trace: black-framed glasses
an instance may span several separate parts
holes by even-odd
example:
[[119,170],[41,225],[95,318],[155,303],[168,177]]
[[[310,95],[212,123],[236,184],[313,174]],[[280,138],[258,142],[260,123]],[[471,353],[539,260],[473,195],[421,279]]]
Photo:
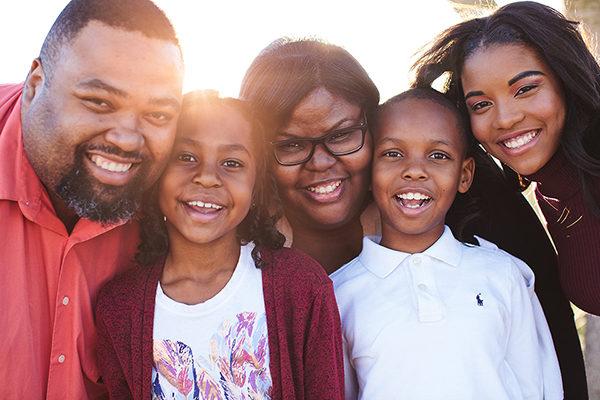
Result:
[[278,163],[285,166],[289,166],[301,164],[307,161],[313,156],[316,145],[322,144],[329,153],[335,156],[341,156],[351,154],[358,151],[363,147],[365,139],[365,135],[368,129],[366,116],[365,114],[363,123],[359,125],[345,128],[331,132],[319,138],[305,138],[291,139],[280,141],[270,143],[273,147],[275,157]]

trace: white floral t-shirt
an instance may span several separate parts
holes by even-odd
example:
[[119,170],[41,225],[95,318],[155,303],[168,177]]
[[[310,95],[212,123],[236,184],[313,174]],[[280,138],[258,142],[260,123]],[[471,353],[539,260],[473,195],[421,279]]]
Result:
[[268,335],[262,287],[261,271],[256,268],[250,254],[253,245],[242,246],[238,264],[229,282],[217,295],[203,303],[192,305],[179,303],[165,296],[159,283],[157,290],[154,323],[154,362],[152,374],[152,399],[206,399],[215,400],[270,399],[272,382],[269,367]]

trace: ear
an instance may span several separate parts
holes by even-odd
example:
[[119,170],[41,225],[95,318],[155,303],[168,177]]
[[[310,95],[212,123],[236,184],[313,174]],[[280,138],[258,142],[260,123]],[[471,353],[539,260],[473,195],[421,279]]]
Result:
[[458,192],[463,193],[468,191],[473,181],[475,170],[475,162],[473,158],[469,157],[463,161],[462,166],[460,180],[458,188]]
[[45,72],[42,65],[40,57],[33,60],[33,61],[29,72],[25,81],[23,92],[22,101],[22,114],[24,115],[34,99],[39,93],[42,89],[45,81]]

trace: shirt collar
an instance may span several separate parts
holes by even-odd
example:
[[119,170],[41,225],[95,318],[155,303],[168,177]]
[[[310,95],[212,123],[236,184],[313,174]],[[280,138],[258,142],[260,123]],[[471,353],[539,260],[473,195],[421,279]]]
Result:
[[[380,278],[384,278],[392,272],[408,257],[413,254],[398,251],[379,245],[381,237],[377,236],[368,236],[363,238],[363,249],[358,258],[361,263],[372,273]],[[445,263],[453,267],[457,267],[461,258],[463,244],[455,239],[450,229],[445,225],[443,235],[431,246],[422,253]]]

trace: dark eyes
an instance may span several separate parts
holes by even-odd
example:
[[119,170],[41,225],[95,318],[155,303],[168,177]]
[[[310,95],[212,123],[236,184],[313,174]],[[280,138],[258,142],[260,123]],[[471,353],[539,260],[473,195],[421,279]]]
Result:
[[197,161],[195,157],[189,154],[182,154],[178,156],[177,155],[177,159],[180,161],[187,162],[195,162]]
[[[537,88],[540,85],[533,84],[529,84],[531,85],[526,85],[518,89],[514,96],[515,97],[525,94]],[[478,111],[483,109],[492,105],[492,102],[488,101],[481,101],[472,105],[471,108],[472,111]]]
[[172,118],[172,116],[171,115],[160,112],[154,112],[147,115],[158,122],[166,122],[171,120]]
[[522,94],[526,93],[538,87],[537,85],[526,85],[519,89],[515,95],[515,97]]
[[[435,160],[443,160],[450,159],[449,155],[443,152],[434,152],[428,156],[430,157],[428,158]],[[390,150],[383,153],[382,152],[382,157],[391,158],[399,158],[403,157],[403,153],[402,155],[399,151],[394,150]]]
[[477,111],[482,109],[491,105],[491,102],[487,101],[482,101],[477,103],[476,103],[470,108],[474,111]]
[[229,168],[239,168],[243,166],[239,161],[233,160],[226,160],[222,165]]
[[90,107],[97,110],[99,109],[103,111],[108,109],[112,109],[112,108],[111,104],[106,101],[102,99],[96,98],[84,98],[83,100],[88,103]]
[[400,157],[402,156],[400,152],[394,150],[390,150],[383,153],[382,156],[390,158],[395,158]]
[[[236,168],[240,168],[244,166],[240,161],[232,159],[229,159],[222,162],[221,165],[227,168],[233,169]],[[185,153],[177,156],[177,160],[178,160],[184,163],[194,163],[198,162],[198,159],[194,156],[190,154]]]
[[437,160],[441,160],[450,159],[450,158],[447,154],[440,152],[436,152],[432,154],[431,153],[430,158]]

